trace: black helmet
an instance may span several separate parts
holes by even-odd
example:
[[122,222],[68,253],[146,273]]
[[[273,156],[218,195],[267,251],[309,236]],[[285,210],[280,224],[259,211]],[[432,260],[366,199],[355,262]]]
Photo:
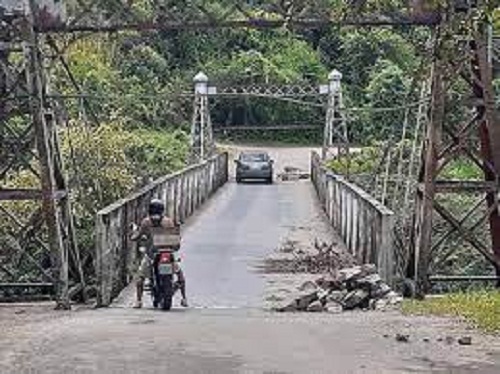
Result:
[[148,212],[150,216],[161,216],[163,215],[165,210],[165,206],[163,202],[161,200],[157,199],[153,199],[150,203]]

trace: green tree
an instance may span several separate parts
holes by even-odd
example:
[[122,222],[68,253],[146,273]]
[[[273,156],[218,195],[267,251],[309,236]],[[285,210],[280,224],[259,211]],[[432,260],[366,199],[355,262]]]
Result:
[[386,60],[379,60],[371,72],[370,77],[370,82],[366,90],[366,95],[370,110],[366,116],[366,123],[360,134],[364,138],[376,137],[380,139],[387,139],[392,136],[398,136],[400,133],[404,116],[404,110],[384,111],[381,109],[399,107],[405,105],[408,93],[408,82],[403,72],[398,66],[391,62]]

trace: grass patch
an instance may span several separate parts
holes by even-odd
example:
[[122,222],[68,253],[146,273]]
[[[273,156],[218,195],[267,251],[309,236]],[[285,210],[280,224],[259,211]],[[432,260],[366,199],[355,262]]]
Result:
[[411,300],[403,302],[403,313],[408,314],[430,314],[444,316],[462,317],[475,327],[490,333],[496,333],[500,332],[500,292],[496,290],[481,290],[483,291],[451,294],[440,297],[427,299],[422,301]]

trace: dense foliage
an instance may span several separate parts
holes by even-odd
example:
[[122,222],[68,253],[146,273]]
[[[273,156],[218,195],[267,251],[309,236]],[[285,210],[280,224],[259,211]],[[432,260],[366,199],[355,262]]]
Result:
[[[188,130],[192,107],[188,99],[178,97],[178,92],[192,91],[192,79],[198,71],[204,71],[215,85],[286,84],[311,84],[317,86],[328,82],[328,73],[335,68],[343,73],[345,106],[352,108],[365,108],[364,112],[350,116],[350,138],[357,143],[365,143],[368,139],[383,138],[399,127],[402,119],[400,114],[378,112],[374,114],[369,110],[395,106],[414,99],[409,92],[411,79],[417,76],[423,55],[418,51],[429,35],[425,29],[369,28],[341,28],[331,27],[314,30],[269,30],[231,29],[199,31],[167,31],[144,33],[130,32],[109,36],[91,36],[72,43],[67,50],[67,59],[75,79],[89,98],[89,106],[100,120],[108,121],[110,117],[121,118],[127,127],[141,127],[166,128],[174,126]],[[323,124],[325,113],[322,107],[254,97],[233,99],[215,99],[211,114],[216,125],[264,125]],[[58,79],[59,89],[66,93],[77,93],[66,79]],[[308,136],[304,139],[296,134],[292,139],[321,141],[321,132]],[[283,137],[282,133],[264,135],[275,140]],[[74,110],[78,110],[82,103],[75,103]],[[302,100],[312,102],[313,97]],[[216,6],[216,1],[209,4]]]
[[[67,50],[67,58],[75,79],[89,96],[89,106],[99,119],[106,121],[117,117],[128,127],[170,128],[175,127],[188,131],[192,108],[189,98],[180,98],[177,93],[192,91],[192,79],[197,72],[204,71],[215,85],[285,84],[326,84],[329,71],[336,69],[343,73],[345,107],[364,109],[349,114],[349,136],[354,143],[363,144],[400,134],[403,111],[385,112],[380,109],[400,106],[417,101],[418,89],[411,84],[415,81],[421,82],[429,71],[423,60],[426,56],[424,46],[430,35],[426,28],[385,28],[375,27],[353,28],[326,27],[314,30],[291,30],[284,29],[266,30],[238,29],[178,30],[143,32],[129,32],[105,36],[92,35],[72,44]],[[211,112],[215,125],[264,125],[323,124],[325,111],[320,107],[284,102],[267,98],[248,97],[235,99],[223,98],[214,99]],[[403,9],[405,2],[397,0],[377,0],[365,1],[354,7],[341,0],[324,1],[325,9],[346,12]],[[302,138],[297,132],[291,139],[282,132],[264,134],[265,139],[303,140],[320,141],[321,133],[317,131]],[[144,14],[151,11],[147,1],[134,1],[134,8]],[[224,9],[224,1],[210,1],[203,4],[212,11]],[[69,83],[63,79],[59,81],[60,91],[76,93]],[[189,12],[191,8],[182,9],[179,2],[172,1],[172,12]],[[255,2],[255,13],[265,9],[264,2]],[[495,23],[500,23],[500,11],[493,15]],[[435,1],[428,6],[438,6],[442,1]],[[239,138],[256,134],[239,133]],[[82,105],[75,102],[75,109]]]
[[[168,174],[181,168],[185,165],[188,149],[186,135],[178,130],[168,134],[150,130],[125,130],[122,125],[111,123],[102,125],[96,128],[88,129],[78,125],[71,127],[63,137],[63,154],[70,164],[68,166],[71,171],[69,183],[72,187],[76,222],[83,241],[91,240],[95,214],[101,208],[121,198],[133,190],[160,176]],[[89,241],[85,247],[92,246]]]

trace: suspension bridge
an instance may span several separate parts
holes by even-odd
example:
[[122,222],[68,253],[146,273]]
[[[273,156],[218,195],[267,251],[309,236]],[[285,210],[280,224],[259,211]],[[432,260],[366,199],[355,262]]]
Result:
[[[258,267],[284,243],[310,244],[317,239],[329,241],[337,252],[348,253],[358,264],[375,263],[381,276],[389,285],[411,284],[418,296],[429,292],[434,281],[500,281],[500,213],[499,206],[500,146],[500,119],[492,81],[500,66],[499,39],[494,36],[481,2],[450,0],[445,8],[434,9],[422,0],[404,2],[403,10],[374,11],[355,1],[335,10],[325,1],[224,1],[224,11],[207,1],[35,0],[0,0],[0,332],[0,372],[86,372],[279,373],[366,373],[451,371],[482,373],[500,372],[498,339],[467,330],[444,319],[405,316],[389,312],[328,314],[272,313],[262,310],[263,291],[269,284],[276,293],[293,282],[286,274],[266,274]],[[110,205],[96,207],[95,228],[86,242],[92,249],[84,251],[77,239],[74,189],[87,187],[70,184],[67,173],[78,174],[78,164],[64,161],[59,140],[60,129],[69,129],[75,99],[79,114],[89,127],[99,125],[90,105],[93,96],[82,89],[66,59],[64,46],[89,33],[117,33],[130,30],[146,33],[220,29],[318,29],[332,26],[425,28],[431,37],[422,52],[427,72],[417,75],[404,105],[385,108],[351,108],[344,101],[341,71],[333,71],[319,84],[233,86],[214,81],[201,72],[194,77],[191,90],[149,100],[184,99],[191,103],[190,161],[182,171],[163,176]],[[310,173],[310,180],[281,182],[271,185],[237,184],[232,181],[232,157],[240,148],[216,144],[217,131],[234,131],[226,125],[212,122],[212,102],[237,97],[277,100],[318,110],[322,123],[301,123],[298,127],[322,132],[323,143],[316,148],[268,148],[277,168],[293,166]],[[161,313],[127,308],[134,296],[130,289],[140,254],[129,238],[129,226],[142,218],[152,197],[164,200],[168,214],[183,226],[183,262],[192,309]],[[373,171],[362,174],[353,168],[357,150],[350,142],[351,120],[358,112],[373,111],[401,113],[402,122],[372,154]],[[446,170],[456,159],[465,159],[479,171],[480,178],[455,180]],[[478,272],[441,274],[450,262],[465,253]],[[63,72],[73,92],[58,92],[50,78],[50,68]],[[467,336],[474,346],[451,345],[450,336]],[[297,130],[289,124],[268,125],[267,130]],[[26,184],[12,184],[12,175],[21,175]],[[23,302],[48,298],[49,304]],[[235,130],[254,128],[247,123]]]
[[[419,294],[429,291],[431,275],[439,275],[439,264],[454,254],[453,250],[438,256],[443,243],[453,235],[469,250],[478,252],[491,271],[481,277],[496,280],[500,274],[500,218],[498,212],[498,176],[500,172],[500,131],[492,82],[498,57],[498,43],[491,36],[491,29],[473,16],[481,9],[456,6],[447,13],[415,10],[402,14],[372,14],[362,17],[328,15],[318,18],[313,6],[297,12],[278,4],[259,20],[243,5],[234,4],[225,16],[213,14],[198,1],[191,4],[193,14],[184,20],[179,10],[167,11],[160,7],[154,13],[156,19],[145,19],[133,6],[122,4],[121,10],[113,14],[90,6],[75,14],[60,1],[23,2],[2,1],[2,11],[0,109],[2,151],[1,168],[0,211],[9,228],[3,231],[0,288],[5,296],[13,290],[55,288],[59,305],[64,308],[76,294],[83,298],[91,277],[95,279],[99,304],[107,305],[129,281],[136,255],[123,230],[143,216],[146,202],[154,196],[164,199],[172,216],[182,223],[208,200],[229,179],[227,154],[217,152],[210,112],[210,97],[241,96],[267,97],[322,108],[325,113],[321,154],[311,156],[311,175],[321,203],[333,226],[349,249],[362,262],[377,262],[389,283],[406,278],[414,280]],[[395,148],[396,139],[387,142],[376,171],[365,179],[350,174],[349,114],[364,108],[345,108],[342,97],[341,72],[333,71],[323,85],[218,87],[202,72],[194,78],[194,91],[180,94],[192,98],[191,165],[175,175],[166,176],[128,197],[100,210],[97,216],[95,254],[90,260],[94,265],[96,274],[87,274],[75,237],[75,227],[71,202],[71,186],[67,185],[56,129],[65,125],[65,96],[52,91],[45,70],[48,62],[61,65],[77,93],[80,88],[53,39],[55,35],[88,32],[117,32],[121,30],[154,30],[252,27],[258,29],[283,26],[307,28],[331,24],[356,26],[409,25],[429,28],[434,31],[428,54],[430,70],[420,88],[420,101],[397,108],[383,108],[379,110],[405,112],[400,142],[411,141],[409,163],[405,148]],[[458,156],[467,158],[483,172],[484,180],[447,180],[441,171]],[[452,83],[459,81],[467,86],[462,101],[469,121],[457,124],[452,119],[452,110],[446,106]],[[470,194],[477,198],[465,215],[458,215],[440,199],[450,194]],[[9,187],[8,176],[21,170],[31,173],[38,181],[38,187]],[[325,164],[331,157],[346,164],[341,174],[326,169]],[[469,28],[459,30],[450,19],[463,21]],[[441,56],[437,51],[446,47],[451,55]],[[443,28],[460,39],[446,37]],[[436,231],[437,220],[447,228]],[[362,189],[367,186],[375,187],[368,191]],[[84,93],[80,97],[85,108]],[[390,172],[394,163],[396,172]]]

